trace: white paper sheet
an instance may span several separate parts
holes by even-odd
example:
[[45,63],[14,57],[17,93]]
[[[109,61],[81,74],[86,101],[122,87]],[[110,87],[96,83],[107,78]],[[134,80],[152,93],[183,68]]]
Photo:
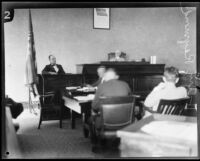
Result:
[[79,96],[73,97],[76,99],[81,102],[84,101],[92,101],[93,100],[95,95],[94,94],[90,94],[86,96]]
[[80,88],[80,86],[69,86],[71,87],[66,87],[67,90],[74,90],[78,88]]
[[95,88],[93,87],[82,87],[84,88],[77,89],[77,91],[90,92],[91,90],[91,92],[95,91]]
[[151,135],[166,137],[170,137],[179,139],[183,139],[188,140],[193,142],[197,142],[197,123],[182,122],[168,121],[154,121],[146,125],[144,125],[141,129],[142,131],[147,133]]

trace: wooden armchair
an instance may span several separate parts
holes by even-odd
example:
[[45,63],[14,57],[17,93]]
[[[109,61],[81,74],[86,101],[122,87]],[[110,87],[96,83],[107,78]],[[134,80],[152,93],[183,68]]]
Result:
[[185,98],[171,100],[167,100],[161,99],[159,104],[158,107],[157,112],[159,113],[171,115],[182,115],[185,108],[188,103],[189,103],[190,99],[189,97]]
[[100,112],[98,117],[100,117],[101,123],[101,128],[99,129],[98,130],[95,126],[95,122],[93,122],[91,134],[92,134],[92,143],[97,144],[95,145],[100,144],[106,139],[116,138],[116,131],[134,122],[135,119],[133,114],[135,105],[135,97],[133,96],[128,96],[124,97],[104,97],[100,98],[101,103],[100,108]]
[[39,77],[39,84],[37,85],[39,96],[40,105],[41,109],[40,112],[40,116],[38,128],[39,130],[42,122],[42,121],[57,120],[61,121],[60,122],[60,128],[62,128],[63,108],[61,102],[59,104],[58,99],[59,90],[58,93],[55,91],[51,91],[45,92],[45,88],[44,79],[42,75],[38,75]]

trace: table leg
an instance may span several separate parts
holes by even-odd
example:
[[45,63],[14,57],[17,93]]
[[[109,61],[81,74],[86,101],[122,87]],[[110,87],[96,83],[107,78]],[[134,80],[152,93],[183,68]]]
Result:
[[74,129],[75,129],[75,112],[72,110],[70,110],[71,114],[71,128]]
[[89,134],[89,126],[87,122],[88,117],[86,113],[82,113],[82,117],[83,127],[83,134],[85,138],[88,138]]

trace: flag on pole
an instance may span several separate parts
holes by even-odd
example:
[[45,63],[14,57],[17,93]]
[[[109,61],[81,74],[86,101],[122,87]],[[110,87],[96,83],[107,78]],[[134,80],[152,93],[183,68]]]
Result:
[[26,61],[25,74],[25,80],[26,78],[25,82],[26,86],[28,86],[31,91],[33,92],[33,93],[35,97],[37,92],[35,86],[37,82],[37,70],[36,55],[34,39],[33,29],[32,22],[31,12],[29,9],[29,25],[28,42],[28,49],[26,57]]

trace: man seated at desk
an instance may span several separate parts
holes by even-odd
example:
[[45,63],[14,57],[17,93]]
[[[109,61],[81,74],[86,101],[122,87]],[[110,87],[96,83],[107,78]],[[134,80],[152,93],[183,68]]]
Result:
[[178,99],[187,97],[187,91],[185,87],[176,87],[176,84],[179,80],[179,73],[177,68],[173,67],[169,67],[165,68],[163,79],[164,82],[162,82],[154,88],[150,94],[147,97],[144,103],[145,115],[145,117],[151,114],[151,113],[155,113],[157,112],[157,108],[161,99],[169,99],[167,100],[174,99]]
[[106,67],[104,66],[99,66],[97,69],[97,73],[99,78],[98,79],[98,80],[91,85],[86,85],[89,87],[96,87],[100,84],[103,83],[104,79],[104,75],[106,71]]
[[[95,117],[95,113],[98,113],[99,111],[99,109],[100,97],[105,96],[127,96],[131,94],[131,91],[128,84],[126,82],[119,80],[118,81],[119,76],[115,70],[111,68],[107,70],[104,76],[104,82],[98,86],[98,88],[96,92],[95,97],[92,103],[92,111]],[[100,122],[101,122],[100,118],[93,118],[95,119],[95,125],[97,129],[100,128]]]
[[61,65],[57,64],[56,65],[56,60],[55,56],[51,55],[49,55],[49,58],[50,64],[45,66],[45,67],[42,72],[42,74],[49,74],[54,75],[61,74],[65,74],[65,72],[62,67]]

